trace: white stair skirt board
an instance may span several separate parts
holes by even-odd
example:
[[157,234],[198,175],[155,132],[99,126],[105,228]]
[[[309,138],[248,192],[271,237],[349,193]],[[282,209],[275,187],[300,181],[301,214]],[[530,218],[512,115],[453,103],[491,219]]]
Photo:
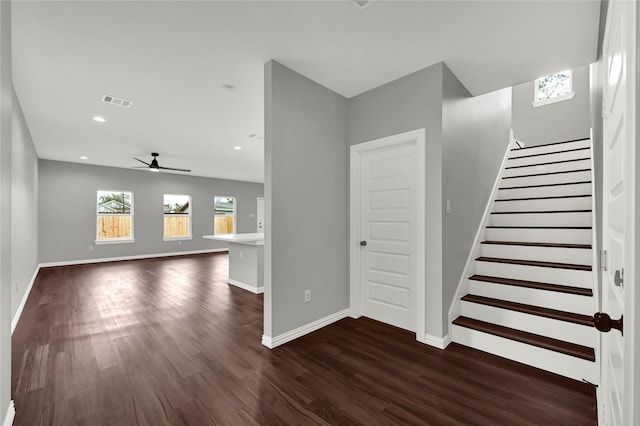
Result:
[[589,288],[593,289],[593,276],[592,271],[585,271],[569,269],[543,267],[500,263],[494,262],[476,261],[476,274],[488,276],[541,282],[545,283],[577,287]]
[[526,313],[470,302],[462,300],[461,315],[467,317],[495,324],[557,339],[593,348],[595,347],[598,333],[594,327],[563,321]]
[[[497,199],[529,198],[544,197],[551,197],[590,194],[591,192],[591,183],[572,183],[554,186],[528,187],[523,188],[505,189],[508,187],[512,187],[515,185],[501,185],[501,189],[499,190]],[[574,181],[577,182],[583,182],[581,181]]]
[[593,362],[538,347],[463,327],[453,325],[453,341],[468,346],[528,365],[580,381],[585,380],[595,384],[599,383],[598,365]]
[[590,227],[592,216],[590,211],[588,212],[574,212],[568,213],[564,212],[556,213],[527,213],[505,214],[492,214],[490,222],[491,226],[554,226],[558,227],[563,226],[567,226]]
[[518,156],[510,157],[507,162],[506,167],[529,165],[558,161],[572,160],[577,159],[585,158],[586,155],[589,155],[589,150],[583,149],[584,150],[579,150],[563,152],[555,152],[546,154],[531,156],[531,153],[519,153]]
[[486,239],[494,241],[517,241],[551,243],[591,244],[592,240],[592,229],[538,229],[516,228],[486,228]]
[[240,288],[251,292],[255,294],[260,294],[264,293],[264,288],[263,286],[259,287],[256,287],[230,278],[227,280],[228,284],[229,284]]
[[15,415],[15,408],[14,401],[10,400],[2,425],[3,426],[11,426],[13,423]]
[[515,186],[544,185],[562,183],[569,181],[587,181],[591,179],[591,170],[584,170],[580,171],[575,169],[572,171],[553,174],[543,174],[540,172],[534,172],[532,176],[525,176],[525,172],[515,176],[522,176],[503,179],[501,187],[506,186],[510,187]]
[[340,311],[299,327],[295,329],[274,337],[270,337],[265,335],[262,336],[262,344],[268,348],[272,349],[317,330],[349,316],[350,314],[350,309],[345,309]]
[[535,211],[540,211],[575,210],[590,210],[592,206],[592,201],[590,196],[580,196],[582,197],[568,198],[558,198],[509,201],[498,201],[494,203],[493,212]]
[[586,153],[582,158],[587,158],[583,159],[563,162],[552,162],[552,164],[538,164],[514,168],[505,169],[502,177],[508,177],[544,173],[560,172],[564,171],[586,169],[591,169],[591,162]]
[[527,288],[472,280],[468,280],[470,294],[537,306],[547,308],[573,312],[586,315],[593,315],[595,307],[593,297],[550,291],[531,288]]
[[[530,147],[526,149],[522,150],[512,150],[510,153],[510,157],[515,157],[525,155],[529,155],[553,152],[581,148],[585,148],[590,146],[590,140],[588,139],[586,140],[582,140],[558,144],[535,146],[537,147]],[[585,156],[588,155],[588,150],[587,153]]]
[[584,264],[589,265],[592,261],[592,253],[591,249],[572,248],[564,248],[537,246],[525,246],[511,245],[489,244],[481,244],[481,255],[487,257],[517,259],[524,260],[567,263],[574,264]]

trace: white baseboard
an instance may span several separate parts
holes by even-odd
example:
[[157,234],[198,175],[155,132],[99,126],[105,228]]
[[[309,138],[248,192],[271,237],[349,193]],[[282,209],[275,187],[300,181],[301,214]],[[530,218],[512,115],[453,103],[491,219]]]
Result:
[[350,312],[350,309],[345,309],[317,320],[280,335],[272,338],[265,335],[262,336],[262,344],[271,349],[303,336],[324,327],[349,316]]
[[227,282],[232,285],[251,292],[255,294],[259,294],[264,293],[264,287],[255,287],[245,283],[229,278]]
[[11,325],[11,334],[13,334],[21,315],[31,291],[36,278],[38,274],[41,267],[40,265],[37,265],[34,272],[32,277],[24,293],[20,304],[12,320]]
[[15,407],[14,402],[15,401],[11,400],[8,407],[3,421],[2,426],[10,426],[14,423],[13,422],[15,415]]
[[451,342],[450,335],[447,335],[442,338],[437,337],[430,335],[425,335],[421,342],[439,349],[445,349]]
[[223,248],[221,249],[209,249],[186,251],[149,254],[136,255],[116,257],[90,259],[74,260],[54,262],[41,263],[39,267],[69,266],[73,265],[97,263],[110,262],[128,260],[133,260],[153,258],[168,257],[197,254],[221,252],[227,252],[229,248]]

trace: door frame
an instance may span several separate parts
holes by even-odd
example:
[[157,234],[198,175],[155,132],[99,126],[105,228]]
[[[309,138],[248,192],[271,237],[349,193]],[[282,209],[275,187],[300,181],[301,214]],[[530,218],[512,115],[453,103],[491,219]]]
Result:
[[425,230],[426,219],[425,212],[426,186],[426,133],[424,128],[415,130],[350,146],[350,229],[349,233],[350,277],[350,317],[355,318],[362,317],[361,288],[361,252],[359,244],[360,238],[361,200],[360,196],[361,186],[360,178],[361,174],[361,157],[366,154],[407,146],[416,146],[416,191],[417,219],[416,230],[417,242],[415,252],[411,255],[418,259],[415,288],[417,297],[415,327],[417,340],[424,343],[426,326],[426,313],[425,248],[426,243]]

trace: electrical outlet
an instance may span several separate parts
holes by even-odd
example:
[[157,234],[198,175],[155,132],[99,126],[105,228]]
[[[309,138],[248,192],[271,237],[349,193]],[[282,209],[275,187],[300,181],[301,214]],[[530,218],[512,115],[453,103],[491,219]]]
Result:
[[94,247],[93,245],[89,245],[88,247],[88,251],[93,251]]
[[182,241],[178,241],[178,245],[181,246],[182,245]]
[[307,303],[311,301],[311,291],[310,289],[306,289],[304,293],[304,302]]

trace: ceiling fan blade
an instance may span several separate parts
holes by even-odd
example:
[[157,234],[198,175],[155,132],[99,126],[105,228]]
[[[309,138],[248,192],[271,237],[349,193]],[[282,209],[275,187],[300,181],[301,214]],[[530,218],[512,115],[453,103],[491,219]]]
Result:
[[147,166],[134,166],[130,168],[143,169],[149,169],[149,167]]
[[150,166],[150,163],[148,163],[144,161],[137,158],[133,157],[133,159],[138,161],[148,166]]
[[186,172],[191,172],[191,170],[189,169],[185,169],[173,168],[160,166],[157,168],[165,170],[179,171]]

